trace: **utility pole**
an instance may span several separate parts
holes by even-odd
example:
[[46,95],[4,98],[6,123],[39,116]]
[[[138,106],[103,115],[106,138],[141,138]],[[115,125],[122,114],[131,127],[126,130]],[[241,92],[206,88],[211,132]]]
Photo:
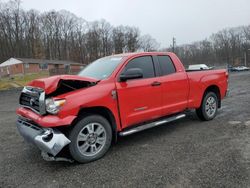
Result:
[[174,38],[173,36],[172,47],[172,51],[175,52],[176,40],[175,36]]
[[247,68],[247,54],[249,50],[250,52],[250,49],[247,49],[244,53],[244,63]]

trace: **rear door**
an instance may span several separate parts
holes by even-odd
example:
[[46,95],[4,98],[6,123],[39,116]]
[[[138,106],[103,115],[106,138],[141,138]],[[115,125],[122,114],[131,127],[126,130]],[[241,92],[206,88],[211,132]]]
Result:
[[162,84],[162,91],[163,103],[162,105],[163,115],[167,115],[183,111],[187,108],[187,102],[189,89],[189,85],[186,72],[182,71],[175,71],[177,70],[174,64],[169,56],[165,55],[159,55],[158,58],[158,65],[160,69],[160,75],[161,73],[160,81]]
[[129,61],[121,72],[121,73],[126,70],[130,68],[140,68],[143,73],[143,78],[131,80],[124,82],[117,81],[116,85],[117,89],[118,99],[121,119],[123,128],[129,127],[129,126],[160,117],[162,114],[162,89],[161,85],[159,81],[159,77],[156,77],[155,68],[152,57],[147,55],[148,56],[143,56],[137,57]]

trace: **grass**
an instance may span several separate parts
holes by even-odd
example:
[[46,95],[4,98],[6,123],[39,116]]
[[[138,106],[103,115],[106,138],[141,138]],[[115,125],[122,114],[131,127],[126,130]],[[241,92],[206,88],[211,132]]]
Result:
[[1,80],[0,83],[0,90],[4,90],[9,89],[13,87],[9,82],[5,82]]
[[35,79],[47,77],[50,75],[46,72],[41,72],[39,73],[31,74],[21,75],[17,75],[10,78],[1,78],[0,81],[0,90],[4,90],[13,88],[18,87],[22,87],[26,85],[27,85],[27,83]]

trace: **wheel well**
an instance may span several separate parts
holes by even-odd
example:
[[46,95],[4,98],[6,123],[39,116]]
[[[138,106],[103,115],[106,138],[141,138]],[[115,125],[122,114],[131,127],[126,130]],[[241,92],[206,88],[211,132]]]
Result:
[[75,125],[79,120],[85,116],[92,114],[96,114],[102,116],[108,120],[111,126],[112,130],[113,137],[113,141],[116,142],[117,138],[117,128],[115,118],[113,114],[108,108],[99,106],[101,107],[96,107],[82,108],[78,113],[77,118],[73,121],[72,125]]
[[221,106],[221,96],[219,87],[215,85],[212,85],[208,87],[205,91],[203,97],[204,97],[207,92],[213,92],[217,95],[218,101],[218,108],[222,107]]

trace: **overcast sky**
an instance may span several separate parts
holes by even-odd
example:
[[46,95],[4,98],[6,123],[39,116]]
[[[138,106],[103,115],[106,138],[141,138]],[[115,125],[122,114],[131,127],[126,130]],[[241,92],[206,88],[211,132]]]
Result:
[[142,34],[149,34],[155,38],[160,43],[162,47],[169,46],[173,36],[176,37],[177,44],[191,43],[192,42],[204,39],[214,33],[224,28],[250,24],[250,0],[22,0],[22,6],[26,9],[36,9],[42,11],[65,9],[88,21],[92,21],[102,19],[106,20],[115,26],[122,25],[136,26],[140,29]]

